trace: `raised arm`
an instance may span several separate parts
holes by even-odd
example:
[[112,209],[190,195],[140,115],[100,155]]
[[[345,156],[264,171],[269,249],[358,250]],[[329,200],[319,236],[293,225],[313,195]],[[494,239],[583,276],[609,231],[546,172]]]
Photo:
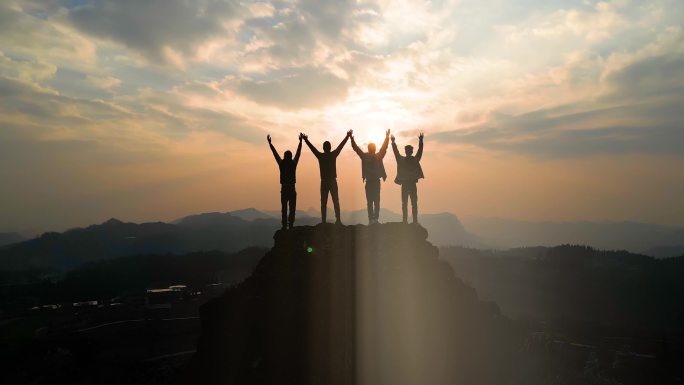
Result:
[[346,135],[345,137],[335,150],[332,152],[336,155],[335,156],[339,155],[339,154],[346,143],[351,136],[352,131],[350,130],[349,130]]
[[358,146],[356,143],[354,138],[352,134],[351,139],[351,145],[354,151],[360,156],[362,156],[363,152]]
[[391,138],[391,142],[392,148],[394,155],[397,160],[401,158],[401,156],[398,149],[396,144],[394,135],[392,135]]
[[308,139],[308,135],[303,135],[303,138],[305,142],[312,152],[317,158],[320,157],[321,153],[312,145]]
[[384,141],[379,151],[379,154],[380,158],[384,158],[385,155],[387,150],[390,138],[390,132],[389,128],[386,132],[386,136]]
[[299,141],[298,145],[294,159],[294,163],[297,164],[301,154],[302,145],[303,135],[301,132],[299,136]]
[[281,159],[278,153],[273,145],[272,146],[271,140],[271,136],[269,135],[267,135],[267,140],[269,144],[270,148],[277,163],[279,164],[281,163]]
[[417,160],[420,161],[422,156],[423,151],[424,133],[421,132],[419,136],[419,147],[417,152],[416,155]]

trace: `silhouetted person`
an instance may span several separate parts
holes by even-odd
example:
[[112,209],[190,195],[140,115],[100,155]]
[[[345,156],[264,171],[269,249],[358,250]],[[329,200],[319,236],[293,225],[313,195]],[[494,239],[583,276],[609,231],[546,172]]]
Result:
[[[297,193],[295,188],[296,178],[296,169],[301,153],[303,135],[299,134],[299,142],[294,159],[290,150],[286,151],[282,160],[272,143],[270,134],[266,137],[274,157],[280,169],[282,229],[287,227],[292,228],[295,220],[296,204]],[[288,213],[288,205],[289,207],[289,216]]]
[[394,182],[401,185],[402,208],[403,223],[407,223],[407,210],[408,198],[411,199],[413,223],[418,223],[417,216],[418,211],[417,202],[417,183],[419,179],[424,178],[424,175],[420,163],[419,163],[422,156],[424,133],[419,134],[419,148],[417,154],[413,157],[413,146],[409,145],[405,145],[405,150],[406,156],[400,155],[393,135],[391,138],[393,152],[395,156],[397,164],[397,176]]
[[336,161],[337,157],[351,135],[351,131],[348,131],[346,136],[334,151],[331,151],[331,145],[329,141],[323,142],[323,152],[318,151],[310,142],[307,135],[302,134],[305,142],[319,161],[321,183],[320,187],[321,199],[321,212],[322,222],[326,224],[327,206],[328,194],[332,196],[336,220],[336,224],[341,224],[340,215],[340,210],[336,170]]
[[376,147],[374,143],[368,143],[368,152],[363,152],[357,145],[353,136],[351,136],[351,143],[353,150],[360,156],[362,163],[362,178],[365,182],[365,190],[367,202],[367,208],[369,224],[378,223],[380,208],[380,179],[385,181],[387,177],[383,162],[383,159],[386,153],[389,144],[390,130],[387,130],[385,139],[381,147],[379,152],[376,153]]

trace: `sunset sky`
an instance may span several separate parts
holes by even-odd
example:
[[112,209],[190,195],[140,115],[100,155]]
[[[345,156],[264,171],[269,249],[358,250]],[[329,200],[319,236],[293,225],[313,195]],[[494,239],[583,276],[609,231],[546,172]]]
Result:
[[[0,5],[0,231],[46,231],[97,223],[113,217],[129,221],[171,220],[187,214],[253,207],[272,210],[279,207],[278,171],[265,139],[270,132],[277,150],[296,149],[297,134],[303,130],[318,147],[327,138],[335,145],[353,128],[359,145],[380,141],[387,127],[396,134],[398,145],[416,144],[419,131],[426,133],[423,167],[427,178],[418,184],[422,212],[450,211],[457,215],[539,220],[638,221],[684,226],[684,4],[681,0],[547,1],[460,0],[448,1],[295,1],[67,0],[23,1],[5,0]],[[337,161],[342,210],[365,208],[360,161],[348,146]],[[298,172],[299,208],[319,207],[317,162],[305,146]],[[397,170],[391,152],[384,160],[390,178],[383,184],[382,205],[396,211],[400,209],[399,187],[392,182]]]

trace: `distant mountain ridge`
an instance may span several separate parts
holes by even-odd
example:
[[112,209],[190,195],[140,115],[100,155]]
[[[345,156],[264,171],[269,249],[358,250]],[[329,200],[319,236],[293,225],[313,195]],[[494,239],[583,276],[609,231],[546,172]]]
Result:
[[214,250],[228,252],[235,252],[251,246],[270,246],[272,242],[272,235],[280,226],[279,221],[272,219],[256,219],[248,221],[228,213],[211,213],[186,217],[174,224],[160,222],[140,223],[126,223],[113,218],[103,223],[82,228],[71,229],[62,233],[50,232],[33,239],[0,247],[0,270],[44,269],[58,271],[67,271],[87,262],[117,257],[144,254],[183,254],[191,252]]
[[531,246],[552,246],[564,244],[580,244],[606,250],[625,250],[635,253],[639,253],[660,258],[679,256],[684,252],[684,228],[671,226],[634,222],[592,222],[588,221],[568,222],[534,222],[497,218],[463,217],[463,223],[467,229],[480,237],[483,243],[495,248],[509,248]]
[[[228,212],[212,212],[186,216],[170,222],[128,223],[112,218],[100,224],[68,230],[62,233],[48,232],[34,239],[0,247],[0,270],[44,269],[58,271],[68,271],[86,262],[131,255],[161,253],[180,254],[199,251],[216,250],[226,252],[233,252],[252,246],[270,247],[273,242],[273,233],[281,227],[279,216],[252,208]],[[422,224],[433,234],[429,240],[439,245],[455,244],[474,247],[481,245],[475,236],[469,234],[454,214],[425,214],[421,216]],[[344,212],[343,222],[348,225],[366,223],[366,210]],[[313,225],[320,222],[319,218],[308,215],[304,212],[298,212],[296,225]],[[400,215],[384,209],[380,218],[384,222],[401,220]]]
[[[230,212],[213,212],[186,216],[170,222],[127,223],[114,218],[97,225],[67,230],[63,233],[47,232],[36,238],[0,246],[0,270],[44,269],[58,271],[68,271],[86,262],[116,257],[141,254],[162,253],[180,254],[192,252],[213,250],[233,252],[252,246],[270,247],[273,242],[273,233],[280,228],[279,213],[249,208]],[[581,244],[603,249],[623,249],[658,257],[670,257],[684,253],[684,229],[664,226],[633,223],[604,224],[592,222],[562,223],[538,223],[504,220],[467,218],[464,225],[458,217],[450,213],[420,214],[421,223],[429,232],[429,241],[438,246],[456,245],[482,249],[527,246],[553,246],[561,244]],[[344,211],[341,219],[346,225],[367,224],[366,210]],[[314,225],[321,221],[313,209],[297,212],[296,225]],[[389,210],[381,209],[380,222],[399,222],[402,216]]]
[[[451,212],[420,214],[420,223],[429,231],[429,241],[439,246],[456,245],[483,249],[496,248],[502,249],[531,246],[554,246],[564,244],[579,244],[607,250],[624,250],[660,258],[678,256],[684,254],[684,228],[636,222],[593,222],[589,221],[567,222],[534,222],[505,219],[469,217],[460,218]],[[249,221],[257,219],[271,219],[279,221],[280,212],[276,211],[263,211],[252,208],[248,208],[227,213],[216,213],[198,214],[205,220],[215,219],[226,214]],[[344,225],[367,224],[367,214],[365,209],[341,212]],[[309,225],[318,223],[320,219],[317,210],[309,208],[305,210],[298,210],[296,225]],[[383,223],[401,221],[401,214],[382,208],[379,219]],[[200,220],[196,214],[176,221],[185,220]]]
[[178,218],[170,223],[191,226],[195,225],[215,223],[216,224],[224,224],[231,221],[235,222],[240,220],[245,221],[251,221],[261,219],[278,219],[275,215],[260,211],[254,208],[249,208],[227,212],[212,212],[189,215],[184,217]]
[[[471,247],[483,247],[487,246],[476,236],[469,233],[454,214],[448,213],[441,213],[435,214],[429,213],[420,215],[421,225],[429,231],[429,241],[433,242],[438,245],[459,245]],[[177,224],[191,225],[199,223],[210,224],[217,224],[229,221],[234,221],[238,218],[249,221],[258,220],[279,220],[280,213],[275,211],[261,211],[254,208],[249,208],[225,213],[214,212],[187,216],[171,222]],[[346,225],[367,224],[367,213],[365,209],[350,211],[343,211],[341,216],[342,222]],[[304,211],[297,211],[295,225],[311,225],[319,223],[320,219],[312,208]],[[400,222],[402,219],[401,215],[390,210],[381,209],[380,218],[381,223],[394,222]]]

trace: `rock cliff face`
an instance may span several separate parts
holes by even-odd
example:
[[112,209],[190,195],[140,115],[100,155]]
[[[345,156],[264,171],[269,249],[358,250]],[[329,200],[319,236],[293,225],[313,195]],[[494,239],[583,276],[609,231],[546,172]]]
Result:
[[331,225],[305,226],[275,233],[273,249],[265,255],[251,277],[201,308],[203,332],[189,376],[193,383],[230,384],[477,384],[503,383],[502,379],[510,380],[511,360],[522,340],[508,319],[501,316],[496,305],[479,301],[474,290],[455,277],[449,265],[438,258],[438,249],[426,241],[427,233],[421,226],[390,224],[369,226],[339,226]]

